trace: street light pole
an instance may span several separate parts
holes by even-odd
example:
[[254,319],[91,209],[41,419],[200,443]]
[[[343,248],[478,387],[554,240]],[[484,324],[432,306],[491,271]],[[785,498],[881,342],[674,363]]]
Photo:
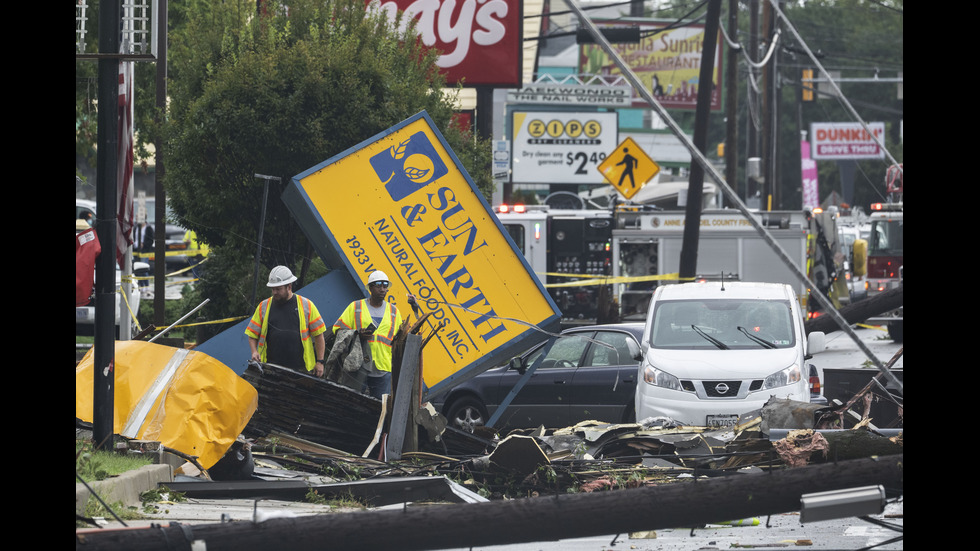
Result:
[[273,180],[277,182],[282,182],[280,177],[271,176],[259,174],[254,174],[255,177],[264,180],[264,186],[259,225],[258,240],[253,280],[253,287],[249,304],[255,304],[256,297],[260,263],[262,251],[262,245],[267,202],[269,181]]

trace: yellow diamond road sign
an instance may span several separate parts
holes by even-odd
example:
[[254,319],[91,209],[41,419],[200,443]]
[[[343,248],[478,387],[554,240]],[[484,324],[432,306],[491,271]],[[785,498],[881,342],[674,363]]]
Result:
[[627,137],[597,168],[603,175],[626,199],[630,199],[645,184],[659,172],[660,168],[643,150],[632,138]]

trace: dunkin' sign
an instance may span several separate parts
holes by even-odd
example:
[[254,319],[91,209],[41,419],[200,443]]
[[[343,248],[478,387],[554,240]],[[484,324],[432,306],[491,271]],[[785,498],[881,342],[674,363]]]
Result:
[[398,11],[404,11],[406,22],[414,19],[424,45],[441,50],[438,66],[446,73],[448,83],[455,84],[462,80],[465,85],[487,85],[505,87],[520,87],[522,83],[521,63],[522,59],[522,4],[517,0],[369,0],[368,9],[385,13],[393,21]]

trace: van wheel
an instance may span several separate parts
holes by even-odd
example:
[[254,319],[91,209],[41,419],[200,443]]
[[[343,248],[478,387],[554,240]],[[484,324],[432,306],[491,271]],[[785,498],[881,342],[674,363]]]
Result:
[[478,399],[468,396],[460,398],[453,402],[448,411],[447,417],[452,426],[460,430],[471,433],[474,432],[475,427],[485,425],[487,418],[486,409]]

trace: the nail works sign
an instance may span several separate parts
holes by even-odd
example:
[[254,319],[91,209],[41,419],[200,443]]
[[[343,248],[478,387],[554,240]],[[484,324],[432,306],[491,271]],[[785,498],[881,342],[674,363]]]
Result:
[[437,64],[447,73],[447,82],[454,84],[462,80],[467,85],[487,85],[505,87],[520,87],[522,83],[522,3],[518,0],[370,0],[367,9],[386,13],[390,19],[394,19],[398,11],[405,11],[406,21],[414,19],[423,43],[442,52]]

